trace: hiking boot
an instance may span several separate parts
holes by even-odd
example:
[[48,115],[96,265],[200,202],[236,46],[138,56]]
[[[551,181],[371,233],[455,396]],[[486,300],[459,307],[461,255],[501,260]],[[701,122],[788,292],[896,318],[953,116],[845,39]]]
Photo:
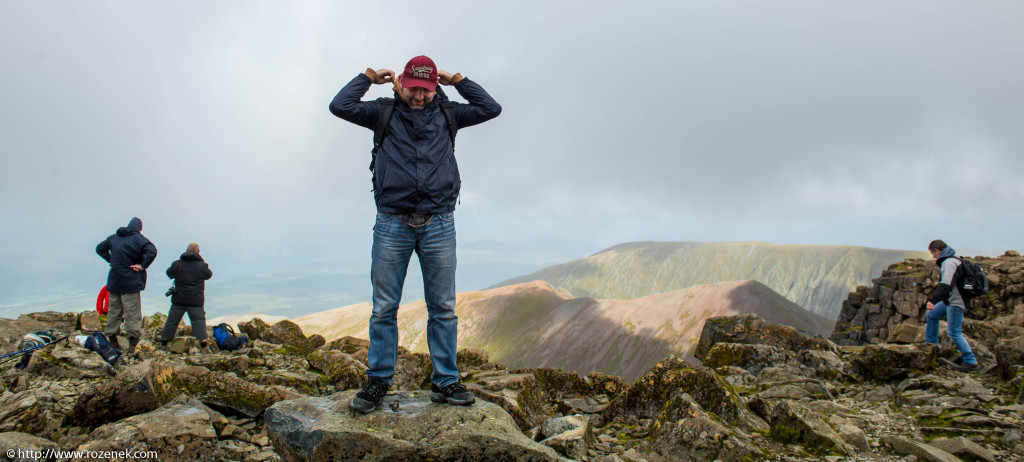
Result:
[[952,363],[956,365],[960,365],[964,363],[963,362],[962,355],[959,355],[951,361]]
[[980,367],[979,364],[958,364],[960,365],[955,365],[951,368],[957,371],[966,373],[979,371]]
[[390,387],[386,381],[376,378],[370,377],[364,387],[351,401],[349,407],[365,414],[373,411],[387,393]]
[[129,344],[128,348],[126,352],[129,354],[131,354],[135,353],[136,348],[140,340],[139,338],[133,337],[129,337]]
[[475,402],[475,395],[464,387],[460,382],[454,382],[443,387],[439,387],[433,383],[431,386],[431,393],[430,397],[433,402],[441,403],[446,402],[455,405],[468,405]]
[[121,347],[119,343],[118,342],[118,335],[116,334],[106,334],[106,336],[108,343],[116,349],[120,351]]

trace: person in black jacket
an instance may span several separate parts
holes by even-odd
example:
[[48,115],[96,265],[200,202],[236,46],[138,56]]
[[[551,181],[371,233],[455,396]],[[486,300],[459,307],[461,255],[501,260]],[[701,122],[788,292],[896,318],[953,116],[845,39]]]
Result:
[[[462,405],[472,404],[476,397],[461,384],[456,362],[458,319],[455,313],[456,238],[453,214],[462,183],[454,154],[454,136],[457,131],[497,117],[502,108],[481,86],[467,78],[441,70],[427,56],[417,56],[409,61],[401,75],[387,69],[368,69],[351,80],[336,96],[329,107],[333,115],[373,131],[379,122],[386,128],[384,139],[376,139],[371,169],[377,213],[373,239],[371,275],[373,308],[369,323],[370,342],[366,386],[350,401],[350,407],[364,413],[373,412],[392,384],[397,360],[397,311],[408,266],[413,252],[417,253],[424,280],[425,300],[428,312],[427,337],[432,366],[431,401]],[[360,101],[372,84],[394,83],[395,98]],[[438,84],[453,87],[468,103],[450,102]]]
[[127,227],[122,227],[96,246],[96,253],[110,264],[107,283],[110,299],[107,324],[104,333],[112,345],[119,348],[117,338],[123,317],[125,327],[125,331],[129,339],[128,353],[133,353],[141,337],[142,314],[141,309],[141,291],[145,289],[147,277],[146,269],[151,265],[157,255],[157,249],[151,241],[141,234],[142,222],[139,218],[133,216]]
[[174,281],[174,288],[171,298],[171,306],[161,336],[161,345],[166,348],[168,342],[174,339],[178,325],[184,314],[188,314],[194,337],[199,340],[202,351],[208,352],[205,312],[204,308],[205,300],[205,281],[212,277],[212,272],[207,264],[199,254],[200,250],[198,243],[190,243],[180,259],[172,263],[165,273]]

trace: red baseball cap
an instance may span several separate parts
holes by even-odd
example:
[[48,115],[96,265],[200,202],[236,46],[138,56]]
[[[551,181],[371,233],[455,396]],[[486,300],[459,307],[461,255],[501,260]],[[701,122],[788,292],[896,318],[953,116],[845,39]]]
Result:
[[435,91],[438,79],[438,74],[437,67],[431,59],[425,56],[418,56],[413,58],[406,64],[402,78],[402,86],[406,88],[413,87],[419,87],[424,88],[431,92]]

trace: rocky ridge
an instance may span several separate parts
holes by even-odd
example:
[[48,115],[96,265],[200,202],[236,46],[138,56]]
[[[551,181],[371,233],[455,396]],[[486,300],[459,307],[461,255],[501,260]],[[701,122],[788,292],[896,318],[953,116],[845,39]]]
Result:
[[[842,345],[860,345],[876,343],[916,343],[924,341],[926,302],[939,283],[939,269],[933,260],[910,259],[891,265],[874,280],[872,287],[860,286],[844,300],[831,340]],[[980,264],[989,279],[990,289],[988,293],[972,300],[972,308],[965,313],[963,331],[981,358],[991,360],[1000,341],[1019,337],[1024,331],[1024,258],[1015,251],[1008,251],[998,258],[978,257],[965,259]],[[940,338],[942,350],[951,354],[955,349],[943,333]]]
[[[1007,337],[1008,344],[992,350],[994,367],[976,374],[953,372],[934,345],[877,343],[846,347],[751,315],[712,318],[705,323],[696,350],[700,365],[669,355],[632,383],[596,372],[585,375],[552,368],[513,369],[491,362],[484,350],[460,350],[458,360],[464,383],[479,396],[477,404],[467,407],[431,403],[426,392],[431,367],[428,355],[401,348],[393,388],[380,408],[367,416],[351,412],[346,404],[364,380],[368,342],[349,337],[330,340],[306,335],[291,320],[270,324],[255,320],[238,326],[254,341],[242,351],[200,354],[186,326],[167,351],[154,348],[150,341],[161,328],[163,316],[147,317],[145,337],[137,354],[115,370],[78,344],[61,342],[36,352],[25,370],[7,369],[0,378],[0,458],[10,449],[41,448],[88,451],[157,451],[154,460],[586,460],[590,461],[751,460],[905,461],[924,460],[1024,461],[1024,336]],[[0,322],[0,341],[15,344],[23,333],[44,325],[67,332],[97,330],[104,321],[93,313],[72,314],[38,313]],[[1011,333],[1015,317],[1001,316],[978,325]],[[48,460],[81,460],[69,455]]]

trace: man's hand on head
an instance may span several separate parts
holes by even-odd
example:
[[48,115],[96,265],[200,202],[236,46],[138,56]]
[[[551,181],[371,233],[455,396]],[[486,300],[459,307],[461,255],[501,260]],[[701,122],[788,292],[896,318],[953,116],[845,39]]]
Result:
[[373,84],[382,84],[394,82],[396,75],[394,71],[384,68],[376,70],[368,68],[365,73],[371,80]]
[[440,69],[438,71],[438,80],[440,84],[448,86],[456,84],[463,79],[462,75],[460,73],[452,74],[444,70]]

